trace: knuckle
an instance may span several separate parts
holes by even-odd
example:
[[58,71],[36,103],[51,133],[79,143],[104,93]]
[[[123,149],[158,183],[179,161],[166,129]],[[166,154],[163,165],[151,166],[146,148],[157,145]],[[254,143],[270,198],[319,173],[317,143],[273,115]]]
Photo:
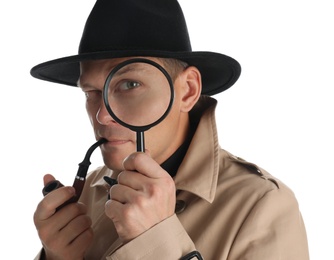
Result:
[[161,192],[161,190],[159,186],[155,183],[150,182],[145,185],[145,189],[149,197],[151,197],[158,196]]
[[76,216],[84,214],[87,212],[87,209],[85,205],[81,203],[71,203],[67,206],[66,210],[68,211],[68,214],[70,214],[74,216]]
[[92,222],[91,218],[86,215],[83,215],[80,222],[81,226],[88,228],[91,227],[92,223]]
[[47,212],[51,212],[49,211],[55,210],[53,206],[49,203],[48,203],[46,199],[42,199],[44,200],[41,200],[37,207],[36,212],[36,217],[38,216],[38,212],[42,211]]
[[115,195],[116,193],[117,195],[117,190],[119,189],[119,185],[121,184],[117,184],[113,185],[112,187],[110,187],[109,191],[110,199],[113,199]]
[[86,214],[87,212],[87,206],[84,204],[80,202],[76,203],[74,203],[78,205],[79,209],[82,214]]
[[40,220],[39,219],[41,218],[38,217],[39,215],[37,210],[34,212],[33,219],[35,226],[38,226]]
[[176,189],[174,180],[168,175],[167,175],[160,179],[160,181],[163,188],[164,186],[164,190],[168,192],[174,192]]
[[134,166],[140,165],[140,164],[144,163],[146,156],[146,154],[145,153],[137,152],[135,153],[133,153],[130,157],[130,158],[132,161]]
[[[122,184],[123,183],[121,179],[122,177],[123,179],[125,175],[126,177],[126,171],[122,171],[118,174],[117,179],[118,184]],[[111,188],[115,186],[114,184]]]
[[105,204],[105,212],[106,216],[110,218],[110,219],[114,219],[116,211],[115,210],[115,203],[111,198],[109,201],[108,199],[106,203]]
[[93,228],[90,228],[86,230],[83,234],[83,240],[87,242],[85,243],[89,243],[88,244],[92,241],[94,237],[94,233],[92,229]]
[[146,208],[145,207],[147,204],[147,199],[142,196],[135,196],[133,199],[133,203],[136,205],[138,205],[138,207],[142,208]]
[[169,178],[166,178],[164,186],[165,185],[169,191],[175,193],[176,189],[175,183],[173,179]]
[[129,220],[131,223],[131,218],[132,220],[134,216],[135,218],[135,214],[133,208],[134,207],[129,206],[125,206],[123,209],[122,216],[124,217],[123,220],[126,224]]
[[44,227],[45,228],[39,228],[38,231],[37,229],[38,235],[42,241],[48,241],[48,239],[50,236],[50,230],[48,228]]
[[53,236],[48,236],[48,237],[43,240],[42,240],[44,245],[47,246],[48,249],[52,251],[57,251],[62,247],[62,243],[60,239],[58,239]]

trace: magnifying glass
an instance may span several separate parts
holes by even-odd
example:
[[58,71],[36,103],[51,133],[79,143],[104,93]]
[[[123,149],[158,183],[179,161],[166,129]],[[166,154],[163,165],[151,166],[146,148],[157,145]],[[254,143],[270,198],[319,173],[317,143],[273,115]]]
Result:
[[121,125],[131,130],[136,132],[137,140],[137,152],[145,152],[144,132],[161,122],[169,113],[173,104],[174,98],[174,89],[172,79],[166,70],[159,64],[151,60],[142,58],[128,59],[114,67],[106,79],[103,91],[103,99],[108,112],[115,121]]

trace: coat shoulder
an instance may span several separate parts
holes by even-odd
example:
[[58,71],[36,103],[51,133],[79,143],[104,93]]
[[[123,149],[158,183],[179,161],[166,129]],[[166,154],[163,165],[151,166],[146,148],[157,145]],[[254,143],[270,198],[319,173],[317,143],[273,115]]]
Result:
[[220,173],[219,173],[221,181],[234,180],[234,182],[240,182],[241,186],[244,181],[244,185],[249,186],[253,186],[256,188],[273,190],[274,189],[283,189],[288,188],[281,181],[272,175],[264,169],[260,167],[256,164],[248,161],[229,152],[225,150],[221,149],[220,152]]

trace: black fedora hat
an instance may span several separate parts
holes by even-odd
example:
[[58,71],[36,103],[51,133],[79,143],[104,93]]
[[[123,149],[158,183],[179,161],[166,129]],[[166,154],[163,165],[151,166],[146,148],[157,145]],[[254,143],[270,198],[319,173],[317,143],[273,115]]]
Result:
[[34,77],[44,80],[73,86],[77,86],[77,81],[80,74],[80,61],[91,60],[138,56],[146,56],[178,59],[197,67],[202,75],[203,95],[214,95],[227,89],[235,83],[240,76],[241,68],[237,61],[225,55],[212,52],[193,52],[191,46],[185,19],[177,0],[97,0],[86,22],[77,55],[57,59],[42,63],[32,68],[30,73]]

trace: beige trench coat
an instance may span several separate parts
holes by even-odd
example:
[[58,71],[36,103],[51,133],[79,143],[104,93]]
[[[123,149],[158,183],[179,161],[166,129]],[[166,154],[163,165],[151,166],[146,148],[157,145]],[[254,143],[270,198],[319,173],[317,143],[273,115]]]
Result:
[[88,249],[85,260],[114,259],[132,260],[136,259],[169,260],[178,259],[194,250],[198,250],[205,260],[225,259],[230,260],[309,260],[306,232],[296,199],[292,191],[280,181],[267,173],[266,171],[223,150],[219,147],[214,113],[216,104],[214,99],[207,97],[203,97],[193,112],[198,115],[203,114],[187,153],[179,169],[175,178],[178,205],[176,214],[160,223],[125,245],[120,244],[112,222],[104,213],[104,205],[107,199],[108,188],[102,177],[106,175],[111,176],[116,174],[104,167],[95,171],[88,177],[81,201],[88,205],[95,235],[93,245]]

